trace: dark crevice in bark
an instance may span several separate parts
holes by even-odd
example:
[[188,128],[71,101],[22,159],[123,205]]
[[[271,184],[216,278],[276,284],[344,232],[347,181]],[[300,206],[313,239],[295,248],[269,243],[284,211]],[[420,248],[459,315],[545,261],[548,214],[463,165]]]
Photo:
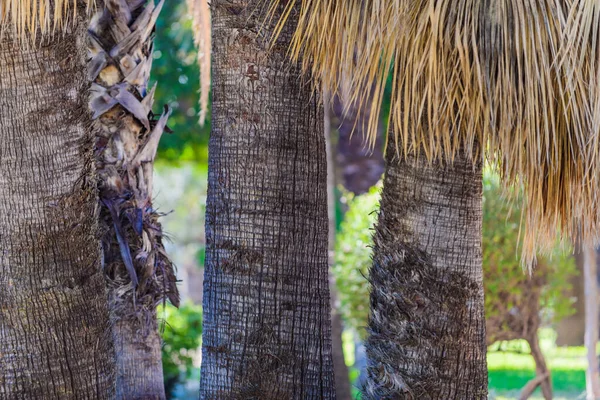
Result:
[[77,19],[65,34],[49,38],[34,46],[25,46],[14,37],[9,28],[0,37],[0,188],[0,397],[30,399],[108,399],[114,397],[115,368],[105,285],[100,269],[101,253],[98,227],[97,200],[90,120],[86,106],[87,82],[85,78],[85,24]]
[[327,172],[322,109],[309,84],[301,81],[298,67],[287,62],[287,51],[293,28],[288,26],[271,52],[267,52],[270,27],[259,28],[266,15],[266,3],[259,1],[231,2],[213,1],[213,114],[209,164],[209,180],[206,219],[207,246],[204,287],[203,363],[201,377],[201,399],[329,399],[335,396],[331,353],[328,266]]
[[387,157],[387,166],[378,225],[374,237],[374,259],[369,279],[372,285],[369,335],[366,344],[369,361],[368,378],[364,392],[366,399],[487,399],[486,351],[481,258],[481,207],[482,185],[481,165],[474,168],[462,153],[456,159],[452,165],[428,164],[424,159],[411,156],[401,161],[390,146]]

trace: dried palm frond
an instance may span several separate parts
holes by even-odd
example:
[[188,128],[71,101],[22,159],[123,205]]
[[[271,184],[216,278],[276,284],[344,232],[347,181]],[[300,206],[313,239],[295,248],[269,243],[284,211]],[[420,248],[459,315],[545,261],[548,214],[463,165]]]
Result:
[[92,9],[95,5],[95,0],[0,0],[0,31],[8,27],[12,27],[20,38],[24,38],[28,33],[34,40],[39,30],[42,34],[53,33],[66,27],[71,22],[75,20],[78,10],[79,4],[86,4],[88,10]]
[[165,130],[171,110],[166,106],[161,115],[154,114],[153,105],[156,86],[148,87],[152,62],[154,30],[156,22],[165,1],[105,0],[104,8],[91,19],[88,38],[89,50],[88,77],[91,82],[90,100],[89,104],[94,120],[93,129],[96,135],[96,165],[99,177],[100,219],[105,234],[103,238],[105,270],[109,283],[113,313],[122,319],[131,318],[123,312],[135,309],[138,314],[154,315],[156,306],[167,298],[178,307],[179,298],[174,267],[164,249],[162,228],[159,221],[161,214],[152,206],[153,166],[159,142]]
[[[368,138],[373,143],[385,84],[391,72],[392,90],[390,123],[393,127],[397,150],[402,156],[414,152],[430,161],[439,160],[451,162],[462,147],[476,163],[484,155],[499,169],[507,186],[519,184],[525,187],[524,228],[524,261],[531,262],[537,250],[546,250],[555,244],[557,229],[567,238],[581,225],[586,238],[594,239],[597,235],[599,179],[595,177],[598,166],[598,130],[600,126],[600,104],[597,91],[599,69],[597,40],[600,27],[600,4],[590,0],[424,0],[420,1],[398,0],[270,0],[273,8],[284,6],[291,12],[294,3],[301,2],[301,10],[290,54],[302,63],[304,71],[311,74],[333,93],[341,93],[340,83],[343,76],[344,90],[360,106],[372,109]],[[376,86],[374,98],[368,97],[363,84],[370,79]],[[279,30],[286,21],[286,15],[279,22]]]
[[198,53],[197,58],[198,65],[200,68],[200,108],[199,121],[200,125],[204,125],[208,109],[209,97],[211,81],[211,25],[210,8],[207,0],[187,0],[187,4],[188,10],[192,16],[193,24],[194,41],[196,45]]

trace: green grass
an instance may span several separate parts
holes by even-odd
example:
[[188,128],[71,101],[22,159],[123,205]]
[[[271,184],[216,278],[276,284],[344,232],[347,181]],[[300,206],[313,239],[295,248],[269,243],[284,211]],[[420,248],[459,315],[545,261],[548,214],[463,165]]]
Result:
[[[528,354],[529,346],[522,340],[504,343],[499,347],[508,352],[498,352],[498,345],[491,346],[488,355],[489,387],[491,399],[505,400],[518,398],[519,392],[535,374],[535,364],[532,357]],[[540,345],[552,374],[553,387],[556,399],[579,399],[585,390],[586,351],[584,347],[555,347],[555,332],[548,329],[540,330]],[[541,398],[538,389],[533,398]]]

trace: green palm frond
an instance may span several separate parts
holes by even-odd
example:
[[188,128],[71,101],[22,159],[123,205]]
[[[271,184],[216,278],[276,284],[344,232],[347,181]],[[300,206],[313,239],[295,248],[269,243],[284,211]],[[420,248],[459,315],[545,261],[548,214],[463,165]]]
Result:
[[77,15],[78,4],[85,3],[89,9],[94,6],[96,0],[0,0],[0,31],[8,27],[14,29],[20,38],[29,35],[35,39],[38,31],[44,34],[52,33],[62,29],[75,19]]
[[[390,121],[400,156],[415,152],[430,160],[452,161],[462,147],[476,163],[484,156],[499,169],[506,185],[522,184],[525,189],[523,223],[524,261],[532,261],[537,250],[549,250],[555,243],[557,229],[566,237],[573,237],[575,229],[582,228],[585,238],[596,239],[600,228],[598,196],[600,192],[599,164],[600,138],[600,63],[597,59],[600,30],[600,4],[595,0],[345,0],[270,0],[272,9],[285,6],[291,12],[295,3],[301,3],[299,20],[290,54],[302,63],[304,71],[311,74],[333,93],[347,92],[360,106],[372,108],[368,139],[373,143],[385,84],[392,73],[392,92]],[[364,89],[364,81],[376,82],[375,98],[368,97]],[[278,22],[281,29],[289,14]]]

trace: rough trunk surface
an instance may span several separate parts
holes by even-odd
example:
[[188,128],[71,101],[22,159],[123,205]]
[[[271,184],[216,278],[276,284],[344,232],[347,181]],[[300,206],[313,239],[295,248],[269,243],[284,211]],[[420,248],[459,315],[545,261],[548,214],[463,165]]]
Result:
[[387,166],[379,218],[374,237],[374,260],[370,275],[372,286],[369,334],[366,344],[369,361],[368,379],[364,392],[368,399],[487,399],[486,343],[482,277],[481,229],[482,223],[482,177],[481,164],[474,168],[462,153],[458,155],[453,165],[428,164],[423,158],[397,159],[393,144],[387,151]]
[[201,399],[330,399],[335,397],[331,354],[328,261],[327,171],[322,108],[309,85],[301,81],[298,67],[289,63],[286,56],[293,26],[288,25],[271,52],[267,53],[270,26],[262,26],[267,6],[262,0],[243,1],[218,1],[212,2],[213,22],[213,114],[210,148],[206,230],[207,244],[204,293],[203,358],[201,389]]
[[88,77],[92,84],[89,107],[94,112],[96,140],[96,161],[100,178],[98,183],[103,234],[104,268],[109,289],[117,363],[117,399],[165,399],[161,356],[161,344],[156,316],[156,306],[168,298],[176,307],[179,302],[173,267],[162,244],[162,229],[158,220],[160,215],[152,206],[152,182],[154,158],[170,112],[167,107],[160,117],[152,113],[154,88],[148,90],[148,82],[152,63],[153,35],[155,23],[164,2],[132,0],[106,0],[103,7],[91,21],[88,40],[89,50]]
[[115,369],[105,286],[100,269],[101,258],[93,161],[93,143],[89,128],[90,120],[86,104],[87,83],[85,75],[85,24],[78,20],[67,34],[47,39],[34,48],[22,46],[7,28],[0,39],[0,399],[114,399]]

